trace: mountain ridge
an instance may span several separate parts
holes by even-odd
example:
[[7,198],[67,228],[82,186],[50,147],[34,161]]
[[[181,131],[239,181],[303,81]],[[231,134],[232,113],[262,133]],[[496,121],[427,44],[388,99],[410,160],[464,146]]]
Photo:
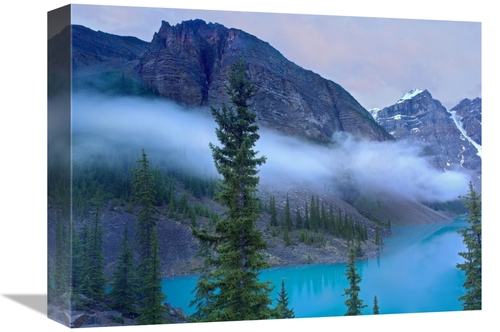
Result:
[[[127,37],[112,35],[79,26],[72,26],[73,76],[74,87],[121,93],[120,86],[131,85],[130,91],[145,91],[171,100],[187,107],[219,107],[228,101],[225,88],[227,74],[232,63],[242,56],[247,68],[247,75],[256,84],[257,92],[252,105],[257,115],[257,121],[260,125],[281,131],[286,134],[317,141],[330,142],[335,132],[345,131],[355,136],[375,140],[392,140],[391,136],[375,122],[366,109],[348,92],[335,82],[325,79],[318,74],[303,68],[288,60],[268,43],[239,29],[229,29],[217,23],[206,23],[201,20],[191,20],[172,26],[164,21],[150,43]],[[91,47],[82,42],[93,38],[107,45]],[[118,48],[118,56],[112,57],[110,47]],[[54,41],[49,41],[49,47],[57,47]]]
[[[380,109],[371,109],[370,113],[378,123],[382,125],[386,130],[398,140],[408,140],[424,144],[423,150],[428,156],[431,163],[438,169],[451,170],[458,167],[473,172],[480,179],[481,171],[481,98],[476,98],[472,100],[465,98],[458,104],[448,111],[439,101],[434,99],[428,90],[412,89],[394,104]],[[475,181],[480,187],[480,180]],[[461,125],[464,120],[465,125]]]

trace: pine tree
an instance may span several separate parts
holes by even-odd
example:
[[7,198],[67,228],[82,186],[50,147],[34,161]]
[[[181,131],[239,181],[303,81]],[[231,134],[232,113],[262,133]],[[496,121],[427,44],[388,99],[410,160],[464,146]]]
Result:
[[356,257],[362,257],[364,255],[364,251],[362,247],[360,237],[358,236],[355,241],[356,241],[355,248]]
[[[54,286],[52,289],[53,293],[49,295],[59,300],[70,290],[71,282],[71,262],[70,249],[71,241],[69,241],[70,231],[70,219],[68,214],[65,210],[65,206],[56,199],[55,210],[56,208],[55,243],[55,266],[53,278]],[[69,301],[63,300],[64,306],[68,305]]]
[[323,230],[326,230],[328,224],[326,211],[323,200],[321,204],[321,208],[320,223],[322,229],[323,227]]
[[138,324],[142,325],[161,324],[165,323],[164,315],[165,309],[163,302],[166,298],[162,291],[161,284],[161,260],[159,254],[159,248],[158,237],[156,233],[153,233],[150,240],[150,253],[145,262],[145,275],[140,288],[141,294],[141,301],[142,307],[140,310],[140,315],[138,318]]
[[128,228],[124,229],[123,241],[121,247],[121,251],[118,260],[116,269],[114,273],[111,285],[112,287],[109,295],[112,302],[112,308],[120,312],[125,316],[132,316],[136,312],[135,307],[137,300],[137,282],[134,265],[134,256],[133,251],[129,243],[128,234]]
[[[216,169],[222,176],[217,193],[218,200],[228,209],[215,226],[215,234],[210,238],[215,254],[211,262],[212,268],[198,284],[205,283],[204,290],[209,290],[211,299],[204,311],[207,321],[230,321],[272,318],[273,313],[270,296],[272,289],[270,282],[260,282],[258,276],[261,269],[268,267],[262,252],[266,245],[261,233],[256,227],[258,200],[255,194],[259,180],[257,167],[265,163],[265,157],[257,157],[257,152],[252,149],[259,138],[258,127],[255,123],[255,114],[249,111],[249,99],[254,96],[255,86],[245,78],[245,69],[241,57],[239,62],[232,66],[228,79],[227,91],[230,97],[230,102],[234,107],[223,104],[221,109],[212,108],[212,114],[217,124],[216,134],[221,146],[210,144]],[[200,232],[195,231],[195,235],[199,236]]]
[[78,292],[80,286],[81,286],[84,276],[84,267],[85,269],[84,262],[85,257],[84,254],[84,245],[81,240],[81,233],[76,230],[73,223],[72,228],[72,253],[71,257],[72,261],[72,270],[71,268],[72,276],[71,280],[73,292]]
[[481,214],[481,196],[474,189],[472,183],[469,183],[469,190],[467,195],[461,198],[465,199],[465,206],[468,210],[467,220],[470,226],[459,231],[463,238],[463,242],[467,248],[467,252],[459,252],[459,255],[464,258],[464,262],[456,264],[457,268],[465,272],[466,279],[463,285],[466,291],[464,295],[460,296],[458,300],[463,301],[463,310],[481,310],[482,306],[482,236],[481,223],[482,219]]
[[318,229],[318,223],[316,202],[315,201],[314,196],[311,196],[310,207],[310,216],[309,221],[311,229],[312,230],[316,232]]
[[277,304],[276,309],[276,318],[281,319],[291,318],[295,318],[295,316],[293,308],[289,308],[289,301],[287,292],[286,292],[284,280],[282,280],[281,285],[281,290],[278,294]]
[[150,164],[144,149],[142,149],[142,158],[136,161],[140,166],[134,170],[134,178],[132,183],[133,189],[133,195],[132,195],[134,204],[138,204],[140,207],[137,213],[137,242],[139,257],[139,278],[143,280],[143,273],[145,261],[150,257],[151,242],[152,234],[156,231],[157,221],[155,214],[158,212],[155,206],[156,202],[155,200],[154,181],[152,173],[150,169]]
[[348,299],[344,302],[348,309],[345,315],[347,316],[358,315],[362,315],[361,310],[367,306],[363,304],[363,301],[359,297],[360,288],[359,283],[361,282],[361,278],[357,272],[357,268],[355,266],[356,257],[354,245],[351,243],[349,246],[349,260],[345,274],[349,282],[349,288],[344,289],[342,296],[348,296]]
[[176,204],[174,189],[174,180],[172,179],[170,183],[169,190],[169,195],[168,193],[169,198],[169,202],[168,215],[169,218],[174,218],[174,211],[175,213],[177,202]]
[[277,211],[275,203],[275,196],[273,195],[270,196],[269,210],[271,219],[270,221],[270,225],[272,226],[276,226],[278,225],[277,218]]
[[284,230],[284,242],[285,246],[290,246],[292,243],[289,233],[288,228],[285,227]]
[[374,315],[378,315],[379,313],[379,309],[377,296],[374,296],[373,303],[373,313]]
[[295,225],[296,229],[301,229],[303,228],[303,224],[302,217],[300,211],[300,210],[297,206],[296,213],[296,221]]
[[155,195],[153,178],[146,152],[143,148],[142,153],[142,158],[138,160],[139,166],[134,172],[135,177],[133,181],[133,195],[134,203],[139,204],[139,209],[137,213],[137,241],[139,257],[138,272],[138,277],[141,282],[138,289],[141,306],[140,310],[140,315],[138,319],[139,324],[159,324],[164,323],[163,315],[164,309],[162,302],[167,297],[162,293],[161,284],[161,260],[159,256],[158,229],[157,219],[154,215],[158,212],[155,206]]
[[310,226],[309,217],[308,204],[306,200],[305,211],[305,216],[304,225],[304,229],[309,229],[311,228]]
[[[210,309],[214,301],[216,285],[212,280],[209,280],[211,274],[210,274],[213,261],[212,249],[214,237],[208,234],[206,230],[197,230],[192,227],[191,228],[194,234],[196,234],[200,244],[198,249],[197,256],[203,258],[204,262],[202,267],[199,268],[200,276],[198,279],[196,287],[192,292],[195,295],[193,300],[190,302],[190,306],[194,306],[196,309],[195,313],[190,316],[190,319],[195,322],[204,321],[208,320]],[[216,224],[218,219],[215,219]]]
[[82,294],[96,301],[102,301],[105,297],[105,288],[107,281],[107,279],[104,273],[104,258],[102,248],[102,236],[103,238],[101,221],[102,199],[102,192],[99,191],[96,195],[95,202],[95,209],[92,213],[92,217],[88,224],[88,239],[86,240],[84,254],[85,252],[84,271],[84,283],[86,278],[88,278],[87,282],[91,284],[85,285],[83,293]]
[[288,194],[287,194],[285,207],[284,216],[284,221],[283,225],[284,227],[287,231],[291,231],[293,226],[290,208],[290,206]]

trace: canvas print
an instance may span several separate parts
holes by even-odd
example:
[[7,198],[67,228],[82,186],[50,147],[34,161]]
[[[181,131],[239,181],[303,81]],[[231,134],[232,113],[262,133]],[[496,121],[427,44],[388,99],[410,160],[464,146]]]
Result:
[[456,311],[481,309],[481,145],[481,23],[419,20],[88,5],[70,5],[48,12],[48,318],[70,327],[171,324]]

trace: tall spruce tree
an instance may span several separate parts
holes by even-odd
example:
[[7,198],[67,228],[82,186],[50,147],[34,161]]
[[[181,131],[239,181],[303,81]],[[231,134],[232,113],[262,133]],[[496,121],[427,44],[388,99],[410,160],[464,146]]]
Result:
[[139,205],[139,209],[137,213],[137,241],[139,257],[140,264],[139,265],[139,273],[144,268],[143,266],[146,259],[150,257],[151,241],[152,234],[156,231],[157,221],[156,214],[158,211],[154,204],[156,204],[154,186],[154,179],[150,167],[150,163],[144,149],[142,149],[142,158],[136,161],[140,166],[134,170],[134,178],[132,183],[133,193],[132,195],[133,203]]
[[357,269],[355,266],[356,258],[356,254],[354,245],[350,242],[349,249],[349,260],[345,274],[349,282],[349,288],[344,289],[342,296],[348,296],[348,299],[344,302],[347,307],[347,311],[344,316],[361,315],[362,313],[362,309],[368,306],[363,304],[363,300],[360,299],[359,296],[360,289],[359,284],[361,281],[361,276],[357,273]]
[[107,279],[104,273],[104,259],[102,247],[103,235],[101,220],[102,204],[102,192],[98,191],[94,200],[95,209],[92,212],[92,216],[87,225],[88,233],[88,238],[86,239],[84,251],[85,255],[83,265],[83,283],[85,284],[83,287],[82,294],[96,301],[101,301],[105,299],[105,288],[107,281]]
[[[260,270],[267,267],[262,251],[267,246],[255,224],[257,219],[258,199],[255,194],[259,180],[257,167],[265,163],[266,157],[257,157],[257,152],[253,149],[259,137],[258,127],[255,123],[255,114],[249,110],[249,100],[254,96],[255,86],[245,78],[245,67],[241,58],[232,67],[228,77],[229,83],[226,87],[232,106],[222,105],[221,109],[212,108],[212,114],[217,124],[216,133],[220,146],[210,143],[215,166],[222,178],[219,183],[217,194],[218,199],[227,209],[224,215],[215,225],[215,233],[211,236],[203,235],[213,244],[214,258],[210,260],[212,269],[198,281],[197,290],[202,284],[205,295],[210,298],[203,310],[205,321],[227,321],[265,319],[273,317],[270,294],[272,290],[271,282],[261,282],[258,277]],[[200,236],[200,232],[194,231],[195,235]],[[206,291],[210,292],[209,297]]]
[[125,316],[132,316],[136,314],[137,291],[137,281],[135,271],[133,250],[129,243],[128,230],[126,227],[124,231],[120,254],[118,259],[117,266],[112,279],[110,295],[113,309],[119,311]]
[[465,201],[465,206],[468,210],[467,220],[470,226],[467,228],[459,230],[459,233],[463,236],[463,241],[467,249],[465,252],[459,252],[459,255],[464,258],[464,262],[456,264],[457,268],[465,272],[466,279],[463,285],[466,291],[464,295],[460,296],[458,300],[463,301],[462,305],[464,310],[481,310],[482,306],[482,234],[481,223],[482,219],[481,214],[481,196],[476,192],[472,183],[469,183],[469,190],[467,195],[462,197]]
[[139,204],[139,209],[137,213],[137,241],[139,256],[138,273],[138,277],[141,282],[138,289],[141,306],[140,310],[140,315],[138,319],[139,324],[159,324],[164,323],[163,314],[165,310],[162,303],[166,298],[161,289],[161,260],[159,256],[158,229],[156,214],[158,212],[155,206],[155,199],[154,182],[146,152],[143,148],[141,159],[137,160],[139,167],[134,171],[133,190],[133,195],[134,203]]
[[145,261],[145,267],[146,273],[140,287],[140,302],[142,305],[138,319],[138,324],[144,325],[159,324],[165,323],[165,317],[164,319],[165,309],[163,303],[166,298],[162,291],[161,284],[161,260],[159,254],[159,248],[158,237],[156,233],[151,236],[150,245],[150,254]]

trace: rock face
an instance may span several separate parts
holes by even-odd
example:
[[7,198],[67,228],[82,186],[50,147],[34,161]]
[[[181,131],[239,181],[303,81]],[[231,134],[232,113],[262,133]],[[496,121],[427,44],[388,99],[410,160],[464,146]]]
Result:
[[459,104],[452,108],[449,112],[455,115],[458,121],[460,126],[464,129],[464,134],[468,136],[472,140],[479,145],[482,145],[482,102],[481,98],[476,98],[472,100],[466,98],[462,100]]
[[457,126],[462,133],[462,139],[464,143],[462,147],[462,166],[468,169],[475,170],[481,176],[481,163],[482,127],[482,102],[481,98],[475,98],[474,100],[466,99],[462,100],[458,105],[454,107],[449,111]]
[[118,36],[100,31],[96,32],[83,26],[77,25],[71,26],[72,44],[72,68],[75,74],[80,75],[90,74],[96,72],[118,70],[122,71],[131,70],[138,64],[138,56],[144,50],[148,43],[135,37],[130,37]]
[[339,85],[293,63],[288,60],[269,44],[241,30],[227,28],[219,24],[206,23],[201,20],[191,20],[172,26],[165,21],[149,44],[132,37],[122,37],[94,31],[80,26],[72,26],[73,46],[72,56],[74,75],[79,79],[77,87],[96,87],[101,90],[117,90],[116,85],[142,85],[156,94],[189,107],[219,107],[228,101],[225,85],[230,68],[241,56],[245,63],[248,76],[256,85],[256,96],[252,101],[252,106],[257,115],[257,121],[262,126],[280,131],[287,134],[319,141],[330,141],[335,132],[346,132],[365,139],[384,141],[392,138],[348,92]]
[[[428,157],[431,163],[437,168],[448,170],[453,168],[460,167],[480,173],[481,169],[481,159],[477,154],[478,150],[464,135],[455,122],[451,111],[449,112],[443,107],[439,101],[435,100],[427,90],[419,90],[415,89],[407,93],[394,105],[378,110],[371,111],[376,121],[398,140],[408,140],[423,144],[422,154]],[[474,138],[480,142],[481,131],[480,118],[481,100],[476,98],[474,102],[464,100],[452,110],[462,119],[462,122]],[[477,114],[479,111],[479,119]]]

